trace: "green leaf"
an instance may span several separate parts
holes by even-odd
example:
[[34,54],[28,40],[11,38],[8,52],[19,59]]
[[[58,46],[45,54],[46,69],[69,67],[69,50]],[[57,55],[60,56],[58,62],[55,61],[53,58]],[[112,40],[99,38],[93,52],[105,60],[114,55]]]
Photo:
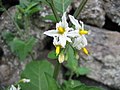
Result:
[[29,17],[30,16],[37,12],[38,12],[42,9],[41,8],[40,6],[37,6],[33,8],[32,7],[30,11],[29,9],[26,13]]
[[72,0],[53,0],[54,2],[54,4],[57,10],[62,13],[66,11],[67,7],[71,4]]
[[83,84],[79,81],[75,80],[70,80],[68,81],[64,81],[64,82],[62,86],[64,89],[65,90],[73,89],[74,88]]
[[85,75],[89,73],[90,71],[88,68],[84,67],[78,67],[76,70],[76,74],[81,75]]
[[8,44],[13,40],[15,36],[14,37],[13,33],[9,32],[5,31],[7,32],[2,32],[2,36],[3,38],[6,42]]
[[30,4],[25,11],[27,12],[28,11],[38,5],[38,3],[33,3],[35,2],[31,3]]
[[74,88],[73,90],[103,90],[101,88],[93,86],[87,86],[83,84],[84,85],[80,85],[80,86]]
[[64,89],[62,90],[102,90],[100,88],[92,86],[88,86],[84,84],[79,81],[75,80],[68,80],[70,81],[65,81],[61,87]]
[[[43,61],[33,61],[28,64],[27,65],[24,71],[22,72],[21,77],[21,78],[25,78],[30,79],[30,82],[25,84],[26,83],[21,83],[21,86],[22,90],[50,90],[49,86],[48,86],[48,75],[46,80],[46,76],[45,73],[46,73],[50,76],[52,77],[53,75],[53,73],[54,69],[52,64],[45,60],[41,60]],[[55,82],[53,81],[49,81],[50,82]],[[51,80],[51,78],[49,79],[50,80]]]
[[46,73],[45,74],[47,81],[48,86],[48,90],[52,90],[50,89],[55,90],[59,90],[59,88],[56,82],[53,78],[54,77],[52,77]]
[[59,57],[56,56],[56,52],[54,50],[48,53],[48,58],[53,59],[57,59]]
[[52,22],[56,22],[55,16],[53,15],[47,15],[43,18],[46,20],[51,20]]
[[13,41],[11,41],[9,45],[10,45],[11,51],[16,54],[19,58],[20,60],[24,60],[32,50],[33,47],[36,41],[35,38],[31,37],[30,40],[29,38],[27,42],[25,42],[17,38],[14,38]]
[[68,53],[67,51],[68,56],[67,65],[66,66],[70,69],[75,72],[78,66],[78,61],[75,56],[73,48],[70,46],[68,46]]

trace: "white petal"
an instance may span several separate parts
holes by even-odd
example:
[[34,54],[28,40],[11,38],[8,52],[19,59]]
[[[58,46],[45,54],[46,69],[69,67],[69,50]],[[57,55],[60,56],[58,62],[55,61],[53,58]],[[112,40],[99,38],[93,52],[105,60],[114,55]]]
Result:
[[69,15],[70,20],[75,26],[75,28],[79,30],[81,27],[77,19],[76,20],[73,16]]
[[54,37],[53,42],[54,47],[55,46],[60,44],[59,41],[59,37]]
[[45,31],[44,34],[51,37],[58,36],[58,33],[57,32],[59,31],[55,30],[48,30],[50,31]]
[[61,21],[58,23],[56,23],[56,29],[59,29],[57,28],[62,26],[62,22]]
[[86,37],[82,35],[84,46],[86,46],[88,44],[87,41]]
[[62,18],[62,25],[65,29],[66,27],[67,29],[68,25],[66,17],[66,12],[64,12]]
[[74,39],[73,47],[74,47],[79,50],[87,45],[87,38],[86,40],[85,36],[81,35],[83,36],[80,36]]
[[82,31],[83,29],[84,31],[84,24],[81,20],[80,22]]
[[71,31],[67,33],[67,36],[72,37],[76,37],[81,36],[79,34],[79,30],[73,30],[75,31]]
[[68,42],[72,42],[70,38],[66,37],[66,39]]
[[61,44],[61,45],[64,49],[65,48],[66,42],[66,38],[63,34],[61,37],[60,35],[60,39],[59,37]]

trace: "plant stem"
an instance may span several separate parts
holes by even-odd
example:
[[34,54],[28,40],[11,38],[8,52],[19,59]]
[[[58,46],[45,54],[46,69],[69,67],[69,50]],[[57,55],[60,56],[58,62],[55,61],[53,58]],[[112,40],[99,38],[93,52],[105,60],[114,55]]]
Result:
[[9,12],[8,12],[6,8],[2,5],[2,1],[0,0],[0,5],[3,9],[4,7],[4,9],[10,18],[13,22],[16,27],[19,31],[21,30],[16,22],[13,17],[12,18]]
[[52,2],[50,2],[46,0],[49,4],[52,10],[54,15],[57,22],[59,22],[60,18],[58,15],[54,5],[53,0],[50,1]]
[[53,76],[56,81],[60,70],[61,65],[57,60],[54,71],[54,75]]
[[82,1],[77,9],[73,15],[77,20],[80,13],[84,7],[88,0],[82,0]]
[[71,80],[74,73],[72,70],[69,77],[69,80]]

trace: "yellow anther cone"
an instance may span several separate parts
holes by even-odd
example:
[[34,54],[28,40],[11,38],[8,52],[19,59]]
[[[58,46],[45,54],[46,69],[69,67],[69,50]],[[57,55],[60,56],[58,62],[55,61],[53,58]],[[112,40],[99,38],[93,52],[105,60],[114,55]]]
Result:
[[87,49],[86,48],[82,48],[83,52],[87,55],[89,55],[89,53]]
[[81,35],[88,34],[88,31],[86,30],[80,30],[79,33]]
[[63,34],[65,31],[66,30],[62,27],[58,27],[58,33]]
[[61,47],[62,46],[58,45],[56,47],[56,54],[57,56],[60,52]]

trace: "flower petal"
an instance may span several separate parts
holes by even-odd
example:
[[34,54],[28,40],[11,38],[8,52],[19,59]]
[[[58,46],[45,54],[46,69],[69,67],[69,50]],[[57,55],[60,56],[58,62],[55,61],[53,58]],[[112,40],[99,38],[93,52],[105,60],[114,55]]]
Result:
[[66,12],[64,12],[62,18],[62,25],[65,29],[66,27],[67,29],[68,25],[66,17]]
[[66,42],[66,37],[63,35],[61,35],[59,39],[60,39],[61,45],[64,49],[65,48]]
[[79,34],[79,30],[76,30],[68,32],[67,36],[72,37],[76,37],[81,36]]
[[76,29],[79,30],[81,27],[78,21],[79,20],[77,20],[71,15],[69,15],[70,21],[74,24]]
[[51,37],[58,36],[57,30],[48,30],[50,31],[45,31],[44,34]]

